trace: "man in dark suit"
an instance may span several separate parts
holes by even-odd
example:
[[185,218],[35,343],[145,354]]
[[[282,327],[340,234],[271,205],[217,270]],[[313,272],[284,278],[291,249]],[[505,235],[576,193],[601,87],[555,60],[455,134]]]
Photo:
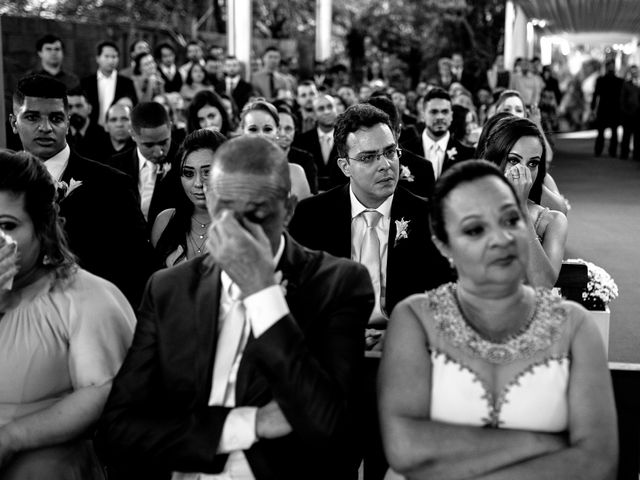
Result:
[[131,113],[131,136],[137,147],[113,156],[110,161],[110,165],[128,175],[136,186],[135,193],[140,208],[147,221],[149,228],[152,227],[156,216],[165,209],[174,207],[180,184],[178,166],[174,164],[176,149],[171,142],[171,122],[165,108],[157,102],[144,102],[137,105]]
[[421,142],[416,144],[416,151],[412,152],[425,158],[431,163],[436,181],[442,173],[455,162],[470,159],[462,153],[463,149],[460,143],[449,131],[453,119],[451,99],[448,93],[441,88],[437,87],[431,89],[425,96],[423,104],[425,127],[421,134]]
[[176,52],[174,47],[170,43],[164,42],[155,47],[155,57],[158,64],[158,69],[161,77],[164,81],[164,88],[165,92],[180,92],[183,82],[182,77],[175,62],[176,58]]
[[59,197],[60,213],[64,220],[64,228],[72,251],[78,258],[81,267],[112,282],[121,289],[133,305],[137,305],[144,286],[153,267],[151,246],[148,240],[144,220],[133,194],[130,179],[114,169],[79,156],[67,145],[66,136],[69,125],[66,89],[62,83],[48,77],[36,75],[21,80],[13,97],[13,113],[10,120],[13,131],[19,135],[25,150],[41,159],[59,186]]
[[[416,195],[426,198],[430,198],[434,187],[435,182],[432,168],[430,164],[426,159],[415,154],[410,151],[400,147],[402,152],[400,159],[399,181],[398,184]],[[370,104],[386,113],[389,117],[392,128],[396,139],[400,138],[402,127],[399,111],[390,98],[385,94],[375,94],[366,103]]]
[[[348,108],[338,119],[335,131],[335,143],[338,150],[340,168],[349,179],[349,184],[301,201],[289,226],[290,235],[305,246],[358,261],[367,267],[374,287],[376,302],[369,323],[366,338],[368,348],[379,349],[389,314],[397,303],[409,295],[431,289],[450,280],[450,268],[430,239],[427,201],[398,186],[399,164],[397,143],[387,114],[370,105],[360,104]],[[370,364],[366,374],[366,393],[363,410],[366,417],[365,438],[365,479],[382,479],[387,467],[384,459],[377,420],[377,411],[375,389],[376,365]]]
[[221,474],[221,478],[290,479],[356,479],[358,466],[358,407],[364,328],[373,304],[373,291],[366,271],[354,262],[303,248],[283,231],[294,207],[287,161],[281,149],[262,137],[245,136],[228,141],[215,153],[209,175],[208,208],[212,217],[208,255],[157,273],[150,280],[140,309],[134,343],[115,381],[104,411],[99,435],[111,460],[122,462],[131,478],[168,479],[171,474],[182,480],[200,479],[199,473]]
[[251,80],[253,87],[257,94],[265,98],[269,101],[273,101],[276,99],[278,90],[288,90],[292,92],[294,87],[289,78],[278,71],[281,59],[281,55],[277,47],[273,46],[268,46],[263,53],[263,69],[253,74]]
[[334,100],[329,94],[319,94],[313,101],[314,114],[316,118],[316,128],[300,134],[294,140],[293,146],[310,153],[313,157],[317,168],[318,184],[319,191],[326,191],[336,186],[346,183],[346,179],[340,170],[337,164],[338,153],[334,143],[334,129],[337,117],[337,113]]
[[241,75],[242,69],[240,62],[235,56],[227,56],[224,62],[225,86],[225,91],[235,102],[240,111],[248,101],[250,97],[254,95],[254,89],[252,84],[243,79]]
[[69,119],[70,127],[67,136],[67,142],[72,149],[81,156],[92,160],[103,161],[105,152],[100,149],[107,142],[107,135],[104,129],[95,123],[91,121],[90,116],[92,107],[88,102],[83,91],[78,87],[67,91],[67,97],[69,108]]
[[[611,129],[611,135],[608,152],[610,157],[617,157],[618,134],[617,131],[621,119],[620,104],[621,93],[623,86],[623,80],[615,74],[615,61],[611,59],[605,63],[605,74],[597,78],[594,92],[592,97],[591,106],[591,111],[595,113],[596,124],[598,132],[594,147],[595,156],[600,156],[604,147],[604,133],[606,129]],[[628,141],[627,143],[627,155],[628,153]]]
[[132,80],[118,74],[117,69],[119,58],[119,50],[115,43],[108,41],[103,41],[97,47],[96,61],[98,66],[97,73],[84,78],[81,82],[82,90],[87,94],[87,99],[92,106],[91,121],[103,126],[108,108],[120,99],[127,96],[135,106],[137,102],[137,95]]

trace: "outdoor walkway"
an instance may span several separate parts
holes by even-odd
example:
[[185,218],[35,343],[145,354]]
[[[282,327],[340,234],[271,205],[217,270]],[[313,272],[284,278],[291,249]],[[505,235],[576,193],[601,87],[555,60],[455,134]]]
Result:
[[609,362],[634,363],[640,369],[640,162],[625,161],[604,156],[597,158],[593,155],[594,132],[580,132],[556,137],[555,154],[551,172],[561,191],[570,201],[572,209],[569,213],[569,237],[565,258],[582,258],[601,266],[611,274],[619,287],[620,297],[611,303],[611,319],[609,353]]

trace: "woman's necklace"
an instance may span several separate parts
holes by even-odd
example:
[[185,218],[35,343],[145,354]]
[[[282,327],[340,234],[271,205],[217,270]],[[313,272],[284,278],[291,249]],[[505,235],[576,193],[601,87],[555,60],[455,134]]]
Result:
[[[208,237],[206,233],[202,234],[204,235],[194,234],[191,230],[188,236],[188,238],[193,247],[193,249],[196,254],[200,254],[203,252],[204,246],[206,242]],[[198,244],[196,237],[200,238],[201,242]]]

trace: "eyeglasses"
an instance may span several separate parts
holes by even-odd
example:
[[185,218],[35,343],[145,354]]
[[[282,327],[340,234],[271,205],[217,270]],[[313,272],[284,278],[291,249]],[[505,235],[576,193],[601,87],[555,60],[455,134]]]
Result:
[[373,153],[359,154],[354,157],[346,157],[350,160],[354,160],[364,164],[371,164],[377,161],[380,157],[384,157],[387,160],[392,161],[396,159],[401,157],[402,151],[395,145],[384,150],[380,153]]

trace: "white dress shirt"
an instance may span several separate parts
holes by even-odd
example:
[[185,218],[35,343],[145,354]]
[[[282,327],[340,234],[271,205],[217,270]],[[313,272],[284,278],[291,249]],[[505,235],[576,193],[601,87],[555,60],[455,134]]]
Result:
[[240,75],[237,75],[232,77],[228,75],[225,79],[226,87],[226,91],[229,96],[232,96],[232,94],[238,84],[238,83],[240,79]]
[[[220,398],[219,391],[223,390],[234,393],[223,397],[222,406],[233,408],[226,418],[216,453],[230,453],[224,469],[220,474],[188,473],[174,472],[171,480],[253,480],[254,476],[243,452],[251,447],[257,440],[255,427],[258,407],[236,407],[235,391],[238,367],[242,359],[243,352],[247,341],[240,345],[229,372],[227,385],[217,385],[213,382],[208,406],[221,405],[215,398]],[[289,309],[280,285],[273,285],[243,299],[246,310],[246,328],[251,330],[255,338],[258,338],[282,318],[289,314]],[[222,322],[234,302],[229,293],[235,285],[224,270],[221,274],[221,293],[217,315],[219,331],[224,327]],[[285,240],[283,235],[273,263],[278,264],[285,248]],[[221,361],[220,354],[231,350],[217,348],[214,366]]]
[[177,72],[177,68],[175,64],[173,64],[168,67],[164,65],[160,65],[160,68],[168,80],[173,80]]
[[59,152],[45,161],[45,165],[50,174],[55,181],[59,182],[67,166],[70,155],[70,148],[67,143],[64,148]]
[[139,148],[137,148],[137,152],[139,160],[139,179],[138,186],[141,202],[141,209],[145,219],[147,219],[151,200],[152,198],[156,183],[157,177],[157,168],[156,164],[145,158],[142,154]]
[[434,178],[437,180],[441,174],[447,146],[450,138],[450,132],[448,132],[435,142],[427,133],[426,127],[422,135],[422,139],[425,156],[426,159],[431,162],[434,173]]
[[[391,195],[378,207],[374,209],[381,213],[382,217],[376,226],[380,247],[381,290],[380,295],[381,303],[380,307],[384,310],[386,295],[387,265],[389,232],[391,219],[390,217],[393,195]],[[363,240],[367,228],[366,223],[361,213],[366,210],[371,210],[366,207],[358,200],[350,186],[351,214],[351,259],[360,263],[360,257]],[[375,323],[388,318],[388,314],[381,310],[375,307],[370,318],[370,323]]]
[[327,164],[329,160],[330,154],[334,144],[334,129],[328,132],[325,132],[318,128],[317,129],[318,138],[321,146],[321,149],[324,163]]
[[99,69],[97,72],[97,81],[99,105],[98,124],[104,127],[105,123],[106,112],[114,102],[117,78],[117,71],[115,70],[108,76],[104,75]]

